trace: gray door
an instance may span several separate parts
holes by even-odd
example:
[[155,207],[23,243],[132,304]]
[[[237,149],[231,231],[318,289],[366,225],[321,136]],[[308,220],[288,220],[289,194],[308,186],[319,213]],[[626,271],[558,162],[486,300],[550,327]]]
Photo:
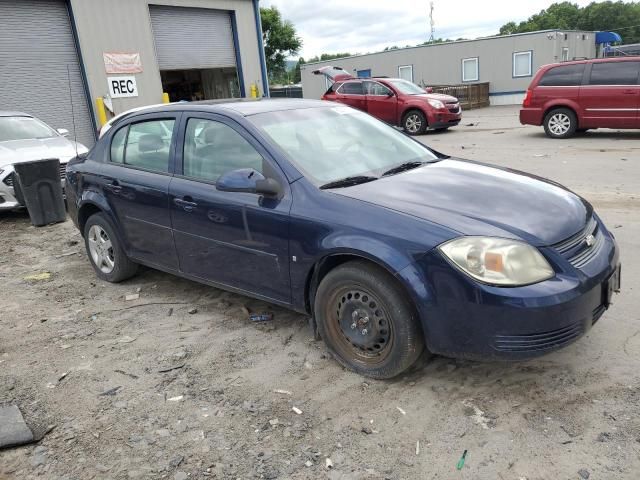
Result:
[[17,1],[0,1],[0,109],[20,111],[36,116],[55,128],[67,128],[71,133],[70,137],[74,138],[74,116],[78,141],[91,148],[95,141],[94,128],[83,84],[82,75],[68,11],[64,1],[21,0]]
[[155,47],[160,70],[206,69],[230,67],[236,67],[236,61],[230,12],[221,10],[150,5],[149,7],[155,42]]

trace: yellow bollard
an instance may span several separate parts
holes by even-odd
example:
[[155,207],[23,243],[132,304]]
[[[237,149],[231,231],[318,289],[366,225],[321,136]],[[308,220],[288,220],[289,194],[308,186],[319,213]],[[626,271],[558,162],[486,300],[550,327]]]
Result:
[[98,122],[100,127],[107,123],[107,118],[106,111],[103,98],[102,97],[98,97],[97,99],[96,97],[96,109],[98,117]]
[[163,92],[162,97],[162,103],[166,104],[170,103],[170,101],[169,94],[167,92]]
[[257,84],[253,83],[252,83],[250,87],[250,92],[251,98],[255,98],[254,99],[259,97],[259,92]]

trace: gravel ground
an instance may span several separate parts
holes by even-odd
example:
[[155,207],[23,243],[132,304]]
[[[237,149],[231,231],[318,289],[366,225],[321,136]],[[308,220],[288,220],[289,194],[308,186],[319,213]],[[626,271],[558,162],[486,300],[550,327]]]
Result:
[[[420,139],[446,153],[517,168],[557,180],[590,199],[621,243],[623,267],[623,291],[588,335],[562,351],[525,363],[478,363],[441,358],[423,359],[405,376],[392,381],[369,381],[338,366],[321,343],[313,340],[304,317],[264,303],[146,269],[130,281],[115,286],[97,280],[87,260],[81,238],[70,221],[36,230],[21,213],[0,214],[0,278],[4,295],[0,299],[0,404],[18,404],[30,424],[55,427],[39,444],[0,451],[0,479],[59,478],[282,479],[636,479],[640,470],[640,329],[637,294],[640,278],[640,132],[597,131],[566,141],[546,140],[540,128],[519,126],[516,107],[500,107],[467,112],[461,126],[446,133],[428,134]],[[260,325],[249,323],[245,310],[274,312],[274,322]],[[468,451],[464,467],[459,472],[455,467],[464,450]],[[140,298],[126,301],[125,296],[138,293]],[[28,276],[48,272],[48,278]]]

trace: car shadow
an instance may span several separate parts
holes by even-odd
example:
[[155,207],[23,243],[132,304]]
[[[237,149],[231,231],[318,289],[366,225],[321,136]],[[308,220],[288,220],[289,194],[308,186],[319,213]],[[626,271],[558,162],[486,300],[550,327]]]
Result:
[[[582,138],[604,139],[621,140],[640,140],[640,130],[624,130],[602,129],[594,129],[581,133],[577,133],[572,137],[564,140],[574,140]],[[541,130],[534,133],[531,133],[530,136],[536,138],[543,138],[553,140],[547,137],[543,130]]]

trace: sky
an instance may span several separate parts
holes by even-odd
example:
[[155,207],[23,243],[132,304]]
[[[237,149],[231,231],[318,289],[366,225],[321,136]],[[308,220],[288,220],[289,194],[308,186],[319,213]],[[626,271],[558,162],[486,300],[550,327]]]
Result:
[[[276,5],[284,17],[292,22],[303,41],[303,47],[298,56],[308,58],[325,53],[336,53],[340,52],[363,53],[382,50],[387,46],[397,46],[416,45],[429,39],[429,0],[261,0],[260,5],[266,7]],[[474,38],[496,34],[501,26],[510,21],[521,21],[551,5],[554,1],[532,0],[521,1],[517,0],[434,0],[435,38]],[[593,0],[572,0],[582,7]]]

